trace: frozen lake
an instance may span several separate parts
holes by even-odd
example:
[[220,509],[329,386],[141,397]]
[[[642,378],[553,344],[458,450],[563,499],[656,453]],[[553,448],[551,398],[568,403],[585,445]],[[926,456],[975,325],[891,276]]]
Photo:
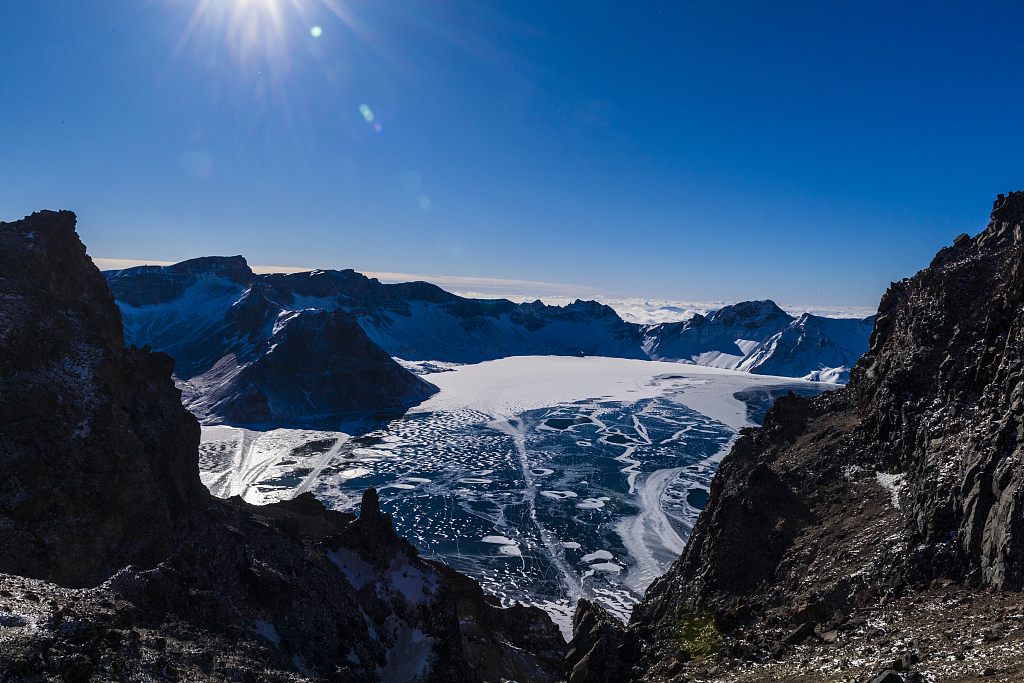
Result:
[[741,427],[759,423],[772,398],[789,390],[810,396],[835,386],[687,365],[616,358],[512,357],[427,375],[442,391],[401,418],[361,417],[261,430],[220,426],[204,427],[200,464],[203,482],[219,497],[239,495],[252,504],[266,503],[310,491],[331,508],[356,511],[364,488],[375,486],[400,535],[407,535],[423,556],[436,558],[477,579],[488,590],[504,599],[539,605],[551,613],[568,638],[575,601],[582,596],[593,598],[624,620],[647,586],[677,558],[705,499],[716,465]]

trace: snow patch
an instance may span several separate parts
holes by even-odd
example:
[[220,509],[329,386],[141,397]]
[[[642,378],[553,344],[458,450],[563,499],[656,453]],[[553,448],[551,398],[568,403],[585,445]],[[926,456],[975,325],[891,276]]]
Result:
[[889,492],[892,505],[898,510],[900,509],[899,494],[904,484],[904,474],[887,474],[880,472],[876,472],[876,480],[878,484]]
[[338,566],[351,585],[357,590],[362,589],[368,582],[375,581],[375,577],[372,566],[362,560],[354,550],[345,549],[328,552],[327,557]]
[[855,479],[855,475],[865,470],[861,466],[855,465],[844,465],[841,470],[844,478],[848,481],[852,481]]
[[404,565],[391,571],[390,576],[392,586],[405,597],[409,603],[418,604],[424,601],[433,590],[434,582],[420,570],[408,565]]
[[275,626],[271,623],[260,620],[256,620],[251,628],[252,631],[261,636],[275,645],[280,645],[281,639],[276,630]]
[[570,491],[541,491],[540,494],[548,498],[559,500],[578,497],[577,493]]
[[502,545],[513,545],[514,541],[503,536],[494,535],[485,536],[482,540],[482,542],[486,543]]

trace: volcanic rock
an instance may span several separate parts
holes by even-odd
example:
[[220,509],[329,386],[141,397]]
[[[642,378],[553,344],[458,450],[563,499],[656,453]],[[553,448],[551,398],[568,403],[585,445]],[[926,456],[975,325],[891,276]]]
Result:
[[120,312],[104,280],[75,233],[75,214],[44,211],[14,223],[0,223],[0,545],[0,571],[50,580],[64,586],[96,586],[126,564],[152,565],[167,552],[173,520],[207,504],[209,495],[200,482],[198,472],[199,424],[180,404],[180,394],[171,380],[174,361],[164,354],[124,347]]

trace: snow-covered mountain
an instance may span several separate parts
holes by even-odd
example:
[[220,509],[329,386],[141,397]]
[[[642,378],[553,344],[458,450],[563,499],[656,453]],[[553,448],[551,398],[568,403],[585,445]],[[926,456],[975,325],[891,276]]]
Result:
[[177,359],[176,375],[183,388],[186,405],[209,421],[266,421],[319,413],[396,408],[418,401],[433,392],[433,386],[411,375],[391,360],[471,363],[519,355],[578,355],[665,360],[840,383],[847,381],[849,368],[866,349],[874,320],[832,319],[806,314],[794,319],[770,301],[745,302],[681,322],[649,325],[624,322],[608,305],[580,300],[565,306],[463,298],[424,282],[385,284],[351,270],[255,275],[242,257],[204,257],[165,267],[146,266],[105,272],[124,318],[126,343],[162,350]]
[[183,391],[183,404],[206,422],[254,423],[279,421],[333,413],[403,409],[438,391],[434,386],[404,369],[367,337],[354,316],[341,309],[296,308],[280,305],[278,292],[251,272],[243,257],[210,257],[183,262],[169,267],[142,267],[104,273],[121,309],[127,344],[152,347],[170,354],[176,360],[175,377]]
[[686,321],[644,327],[643,348],[650,359],[684,362],[764,374],[798,377],[825,382],[846,383],[849,370],[866,349],[874,323],[874,316],[860,320],[824,318],[807,313],[795,318],[782,311],[773,301],[766,300],[741,303],[725,307],[709,316],[697,315]]
[[462,298],[425,282],[386,285],[350,270],[266,275],[264,281],[278,293],[283,303],[294,308],[312,307],[328,310],[341,308],[355,315],[371,340],[393,356],[406,360],[432,360],[463,363],[471,363],[517,355],[595,355],[644,359],[637,326],[626,323],[609,307],[594,302],[577,301],[564,307],[547,306],[540,302],[516,304],[504,299],[490,300]]

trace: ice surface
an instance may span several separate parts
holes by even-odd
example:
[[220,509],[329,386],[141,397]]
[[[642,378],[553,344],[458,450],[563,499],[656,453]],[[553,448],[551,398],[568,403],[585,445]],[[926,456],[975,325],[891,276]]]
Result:
[[[309,490],[333,509],[356,511],[366,486],[378,487],[382,508],[391,514],[399,534],[407,535],[423,556],[436,558],[473,577],[506,604],[514,600],[543,607],[570,636],[572,611],[579,596],[596,600],[624,620],[645,589],[677,557],[699,511],[691,491],[707,491],[718,461],[741,428],[757,421],[774,397],[790,389],[817,394],[827,385],[689,365],[609,358],[513,357],[430,375],[442,391],[398,420],[327,423],[265,431],[220,426],[204,427],[201,454],[202,479],[219,496],[241,495],[252,504],[270,502]],[[361,586],[369,574],[356,555],[337,552],[332,557],[355,587]],[[413,580],[392,576],[394,590],[417,595]]]
[[605,550],[599,550],[580,558],[585,562],[593,562],[596,560],[610,560],[615,557],[609,552]]
[[664,362],[599,357],[519,356],[460,367],[457,371],[433,375],[430,380],[442,391],[411,411],[417,413],[470,408],[497,417],[511,417],[526,411],[587,398],[595,398],[626,403],[663,396],[736,430],[748,425],[745,404],[732,397],[733,393],[754,386],[769,386],[781,383],[779,377],[757,376],[715,368]]

